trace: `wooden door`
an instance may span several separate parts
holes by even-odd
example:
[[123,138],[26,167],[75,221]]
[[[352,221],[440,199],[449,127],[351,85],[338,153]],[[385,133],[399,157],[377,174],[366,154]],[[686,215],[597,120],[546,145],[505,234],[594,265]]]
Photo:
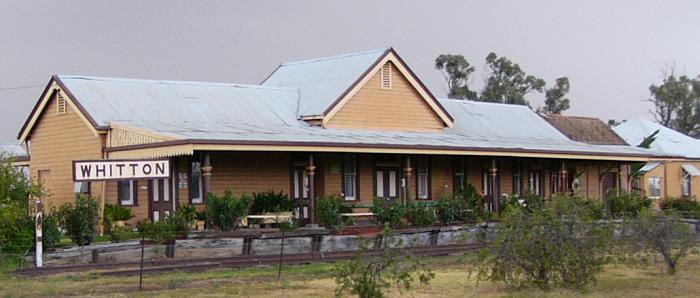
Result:
[[615,195],[616,182],[617,178],[617,173],[611,172],[609,172],[604,174],[601,180],[601,184],[602,188],[601,189],[603,198],[607,203],[607,200],[611,197]]
[[375,196],[378,197],[386,198],[393,201],[398,199],[400,194],[399,186],[400,186],[399,178],[400,174],[399,171],[399,167],[375,167]]
[[298,214],[299,218],[304,220],[309,218],[309,207],[310,203],[309,196],[309,181],[308,176],[306,172],[306,166],[298,166],[292,166],[291,177],[291,189],[292,199],[297,209]]
[[166,179],[156,179],[150,180],[148,186],[149,208],[149,217],[153,222],[157,222],[167,217],[172,213],[173,209],[172,191],[170,183],[170,179],[164,178]]

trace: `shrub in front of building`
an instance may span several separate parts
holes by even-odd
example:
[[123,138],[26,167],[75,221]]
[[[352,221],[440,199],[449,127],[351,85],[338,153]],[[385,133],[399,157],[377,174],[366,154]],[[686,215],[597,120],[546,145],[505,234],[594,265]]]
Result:
[[652,200],[647,197],[637,194],[620,190],[620,194],[609,197],[607,203],[610,214],[613,218],[634,217],[638,215],[641,211],[650,207],[652,202]]
[[444,224],[449,224],[457,222],[474,222],[479,220],[488,218],[488,214],[485,210],[485,199],[476,190],[472,185],[467,185],[466,189],[453,193],[444,193],[439,199],[436,206],[436,211],[438,219]]
[[659,206],[662,210],[666,210],[668,211],[672,210],[679,214],[682,217],[687,218],[700,219],[700,205],[697,201],[690,197],[682,197],[678,198],[670,198],[664,199],[660,202]]
[[228,231],[238,228],[242,218],[248,215],[252,199],[248,195],[244,194],[240,197],[235,197],[231,189],[225,191],[224,196],[218,196],[212,193],[207,196],[206,203],[206,208],[207,220],[220,230]]
[[408,200],[406,207],[406,217],[410,224],[414,226],[427,226],[435,224],[437,220],[435,209],[423,203],[411,200]]
[[123,207],[119,205],[105,204],[104,209],[104,223],[106,232],[111,233],[111,231],[118,222],[126,221],[134,217],[131,209]]
[[288,197],[283,191],[278,192],[270,191],[266,191],[268,192],[253,193],[253,197],[251,209],[250,213],[259,215],[267,213],[285,212],[292,211],[294,207],[292,201]]
[[317,203],[315,213],[316,218],[321,226],[332,230],[349,223],[343,219],[341,213],[352,213],[352,207],[345,205],[341,197],[335,196],[324,196],[317,199]]
[[98,202],[89,196],[77,195],[74,204],[67,203],[60,207],[59,212],[62,219],[62,224],[68,235],[74,244],[81,246],[90,244],[94,237],[95,229],[98,223]]
[[478,264],[478,279],[483,280],[498,281],[514,287],[535,287],[546,289],[559,286],[579,289],[596,280],[597,275],[602,271],[604,265],[609,262],[613,238],[612,229],[607,225],[596,223],[588,209],[579,198],[563,195],[556,195],[545,203],[543,208],[530,210],[516,206],[503,212],[493,243],[481,253],[481,258],[475,259]]
[[396,200],[390,200],[385,198],[377,197],[374,198],[372,206],[371,205],[370,210],[375,216],[376,220],[380,223],[393,227],[397,227],[403,225],[402,221],[406,214],[406,209],[400,201]]
[[691,253],[697,253],[697,240],[689,225],[681,221],[676,213],[672,209],[668,212],[657,212],[650,210],[645,210],[640,213],[637,218],[631,219],[631,236],[629,239],[630,249],[626,250],[632,260],[640,260],[647,262],[654,259],[660,254],[666,265],[668,274],[675,274],[677,270],[678,262]]

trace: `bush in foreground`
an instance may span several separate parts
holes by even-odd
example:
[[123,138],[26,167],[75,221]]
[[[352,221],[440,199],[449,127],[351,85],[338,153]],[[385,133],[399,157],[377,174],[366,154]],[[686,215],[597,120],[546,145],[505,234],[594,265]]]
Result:
[[631,241],[632,249],[628,251],[635,258],[649,259],[658,254],[662,257],[667,267],[667,274],[675,274],[677,270],[677,266],[680,259],[688,255],[697,244],[695,237],[689,226],[681,221],[677,215],[673,213],[667,214],[649,211],[644,211],[637,218],[632,220],[631,228],[632,234]]
[[81,246],[88,245],[93,239],[95,229],[98,223],[98,204],[96,200],[88,196],[76,195],[75,205],[69,203],[62,205],[59,211],[63,220],[63,225],[67,234],[75,244]]
[[680,216],[685,218],[689,218],[700,219],[700,205],[697,201],[690,197],[682,197],[678,198],[669,198],[665,199],[660,202],[659,207],[663,210],[669,211],[672,210],[676,212]]
[[650,207],[652,202],[649,198],[639,195],[628,192],[620,191],[620,194],[613,196],[608,199],[608,208],[612,216],[616,218],[627,217],[634,217],[638,215],[641,211]]
[[478,277],[481,280],[499,281],[515,287],[526,287],[533,286],[544,289],[559,286],[579,289],[596,280],[597,275],[609,260],[608,253],[612,243],[612,230],[607,226],[594,222],[591,212],[580,198],[558,195],[545,203],[544,208],[531,210],[516,207],[506,210],[499,225],[494,241],[487,250],[483,251],[479,260]]
[[[385,297],[385,291],[392,286],[396,286],[400,291],[411,290],[417,278],[420,285],[428,285],[435,276],[434,272],[417,258],[399,249],[393,249],[387,246],[385,241],[381,255],[373,257],[368,256],[368,246],[366,242],[362,242],[362,249],[353,260],[337,263],[332,270],[337,286],[335,293],[337,297],[347,292],[362,298],[376,298]],[[384,240],[391,234],[387,227],[384,231]]]

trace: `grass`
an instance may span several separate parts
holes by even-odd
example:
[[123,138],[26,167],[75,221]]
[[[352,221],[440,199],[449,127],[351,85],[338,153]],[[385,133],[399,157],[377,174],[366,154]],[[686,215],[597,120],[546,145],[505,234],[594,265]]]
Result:
[[[107,277],[92,273],[74,274],[27,279],[19,278],[7,273],[0,275],[0,297],[51,297],[55,296],[150,297],[322,297],[332,297],[335,284],[329,273],[333,264],[311,264],[284,267],[283,281],[277,283],[275,267],[218,270],[196,273],[176,272],[144,276],[144,291],[138,291],[138,276],[128,277]],[[416,297],[566,297],[577,296],[602,297],[693,297],[700,289],[697,276],[700,276],[700,256],[691,256],[681,262],[678,274],[671,276],[665,274],[663,264],[659,263],[645,267],[633,268],[621,265],[609,265],[599,277],[599,281],[582,292],[558,289],[547,292],[534,289],[517,290],[509,288],[501,284],[488,282],[478,282],[467,274],[469,268],[457,261],[457,257],[440,257],[428,259],[435,269],[436,277],[429,287],[418,288],[410,293],[390,292],[389,297],[411,296]]]

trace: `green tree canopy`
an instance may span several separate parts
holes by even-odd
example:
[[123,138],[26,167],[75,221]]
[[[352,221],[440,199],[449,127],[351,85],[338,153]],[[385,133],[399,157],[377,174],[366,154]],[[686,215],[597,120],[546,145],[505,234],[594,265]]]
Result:
[[470,90],[468,85],[471,74],[474,72],[475,68],[467,61],[463,55],[441,54],[435,60],[435,68],[442,73],[448,85],[449,90],[448,97],[450,98],[463,99],[476,99],[478,95],[477,92]]
[[543,109],[544,112],[552,114],[560,114],[564,111],[570,108],[570,100],[566,96],[570,89],[570,85],[568,77],[561,77],[556,79],[555,85],[545,91],[545,105]]
[[672,72],[664,78],[661,84],[652,84],[649,88],[651,96],[648,100],[654,104],[654,108],[653,113],[657,122],[665,126],[676,130],[689,136],[696,137],[700,137],[700,77],[696,78],[691,78],[685,75],[677,76]]
[[486,62],[489,72],[489,76],[483,89],[480,96],[480,101],[494,102],[512,104],[529,105],[528,101],[525,99],[525,95],[533,91],[540,92],[544,92],[545,81],[532,75],[528,75],[522,70],[518,64],[513,62],[506,57],[498,57],[496,53],[490,52],[486,58]]

